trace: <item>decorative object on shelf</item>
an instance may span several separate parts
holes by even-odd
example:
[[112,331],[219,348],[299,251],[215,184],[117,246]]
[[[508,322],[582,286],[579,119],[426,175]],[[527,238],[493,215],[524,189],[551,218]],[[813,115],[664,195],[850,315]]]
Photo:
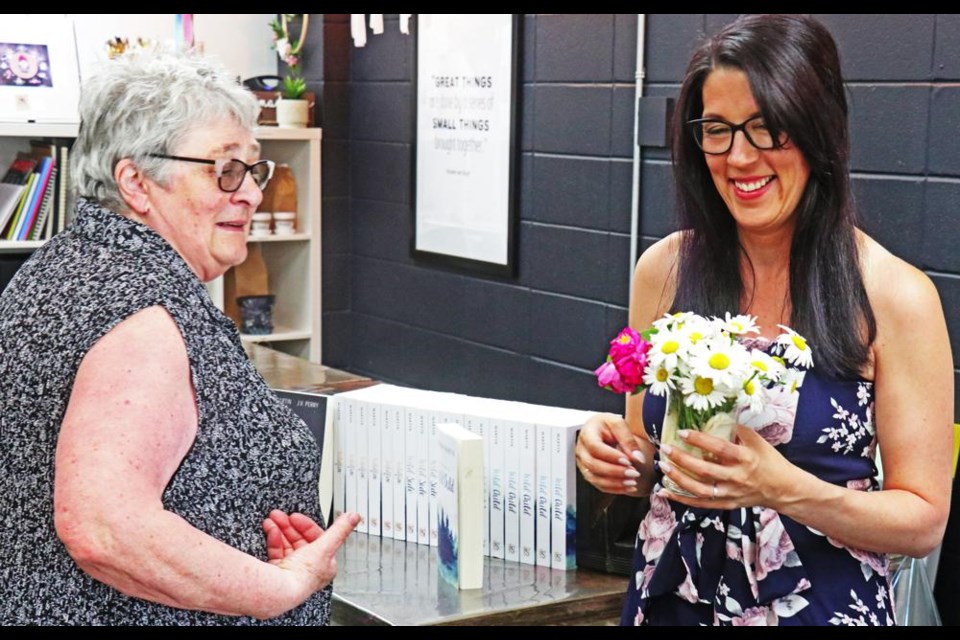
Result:
[[279,212],[298,212],[297,187],[297,182],[291,166],[286,163],[278,163],[275,168],[273,177],[263,193],[263,198],[257,211],[274,213]]
[[[310,120],[308,112],[313,108],[313,101],[306,97],[307,86],[301,70],[301,59],[309,23],[309,14],[281,14],[280,20],[273,19],[269,24],[273,32],[274,46],[280,59],[287,65],[288,70],[280,85],[280,94],[275,105],[277,126],[290,127],[300,128],[308,126]],[[291,27],[300,22],[299,32],[295,37],[291,35]]]
[[268,212],[260,212],[253,214],[252,219],[250,233],[251,236],[258,237],[269,236],[272,232],[271,230],[272,214]]
[[0,22],[0,122],[71,123],[79,122],[77,107],[79,100],[79,70],[73,21],[67,17],[49,14],[6,14]]
[[223,301],[224,313],[234,321],[239,327],[242,323],[242,315],[237,301],[240,297],[268,295],[270,291],[267,266],[263,256],[260,243],[248,243],[247,257],[244,262],[228,270],[223,277]]
[[296,213],[289,211],[278,211],[273,214],[274,226],[274,233],[277,235],[293,235],[296,231]]
[[240,332],[251,335],[266,335],[273,332],[272,314],[275,297],[271,295],[256,295],[252,296],[241,296],[236,299],[240,310],[241,320]]

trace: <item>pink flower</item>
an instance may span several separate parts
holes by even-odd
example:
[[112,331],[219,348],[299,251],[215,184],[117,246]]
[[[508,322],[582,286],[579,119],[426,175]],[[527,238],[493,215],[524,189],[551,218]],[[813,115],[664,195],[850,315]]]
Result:
[[742,616],[734,617],[731,622],[733,626],[776,626],[778,622],[777,614],[771,609],[764,607],[753,607],[745,610]]
[[[633,393],[643,385],[643,374],[648,362],[647,355],[651,345],[630,327],[625,327],[610,343],[607,362],[596,370],[599,380],[600,386],[610,389],[618,393]],[[617,374],[615,378],[611,367],[616,370]]]
[[780,388],[769,391],[769,400],[760,412],[756,412],[746,409],[739,414],[738,421],[742,424],[756,431],[768,442],[774,446],[791,442],[797,407],[797,395]]
[[759,515],[759,526],[757,534],[757,546],[756,577],[758,581],[763,580],[768,574],[781,568],[788,560],[789,553],[794,552],[795,548],[784,527],[779,515],[771,509],[763,508]]
[[625,384],[615,366],[612,362],[606,362],[593,372],[597,377],[599,386],[610,390],[616,393],[625,393],[631,390],[630,387]]
[[650,495],[650,507],[646,516],[641,523],[639,530],[639,537],[644,541],[642,549],[643,554],[648,562],[660,556],[677,525],[675,516],[667,500],[656,493]]

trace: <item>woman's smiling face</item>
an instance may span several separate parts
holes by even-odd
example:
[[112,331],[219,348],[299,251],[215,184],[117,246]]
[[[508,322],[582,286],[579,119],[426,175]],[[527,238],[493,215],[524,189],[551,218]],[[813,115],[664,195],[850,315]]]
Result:
[[[788,142],[786,146],[778,149],[760,150],[752,146],[741,131],[734,134],[732,147],[728,153],[720,155],[704,155],[716,188],[736,221],[740,232],[753,232],[766,234],[792,228],[794,223],[794,213],[805,189],[810,173],[808,163],[799,150]],[[746,74],[735,68],[720,67],[710,72],[703,85],[703,118],[720,118],[732,123],[740,123],[760,114]]]

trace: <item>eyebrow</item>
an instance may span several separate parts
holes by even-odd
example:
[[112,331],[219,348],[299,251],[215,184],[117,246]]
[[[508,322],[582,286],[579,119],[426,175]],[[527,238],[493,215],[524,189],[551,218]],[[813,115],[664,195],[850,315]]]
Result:
[[[733,122],[717,114],[707,112],[702,115],[700,119],[710,119],[721,120],[725,122]],[[754,118],[763,115],[758,111],[751,115],[746,118],[743,122]]]
[[[211,155],[225,154],[233,153],[241,149],[241,145],[236,143],[227,143],[229,144],[222,145],[211,150]],[[251,151],[259,155],[261,147],[258,141],[249,146]]]

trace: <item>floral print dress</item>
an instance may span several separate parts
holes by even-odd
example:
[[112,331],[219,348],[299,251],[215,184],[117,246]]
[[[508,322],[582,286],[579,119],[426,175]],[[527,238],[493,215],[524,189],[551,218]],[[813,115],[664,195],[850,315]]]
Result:
[[[659,485],[651,496],[650,510],[639,527],[634,563],[621,623],[625,625],[894,625],[887,556],[848,547],[826,535],[767,508],[757,507],[725,511],[693,508],[658,496]],[[857,490],[878,490],[873,414],[874,388],[869,381],[828,379],[812,369],[806,373],[799,395],[781,396],[748,423],[790,461],[823,480]],[[657,443],[665,409],[665,398],[646,394],[643,406],[643,419],[649,436]],[[769,348],[770,344],[758,338],[757,348]]]

